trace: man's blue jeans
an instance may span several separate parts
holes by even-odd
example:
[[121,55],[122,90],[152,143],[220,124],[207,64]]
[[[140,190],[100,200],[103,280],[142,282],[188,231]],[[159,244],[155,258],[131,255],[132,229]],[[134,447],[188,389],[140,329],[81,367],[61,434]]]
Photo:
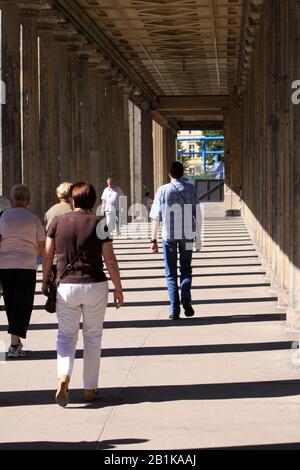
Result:
[[192,258],[193,242],[185,240],[171,241],[163,241],[163,248],[165,267],[165,272],[166,278],[170,301],[170,314],[174,317],[178,317],[180,313],[180,304],[178,284],[177,265],[177,256],[179,250],[180,272],[180,278],[181,300],[186,300],[191,301],[192,268],[191,266]]

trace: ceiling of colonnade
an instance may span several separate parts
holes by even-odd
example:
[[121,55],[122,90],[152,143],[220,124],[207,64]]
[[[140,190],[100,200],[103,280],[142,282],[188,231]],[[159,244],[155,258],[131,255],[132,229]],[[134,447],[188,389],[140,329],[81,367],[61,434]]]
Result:
[[241,23],[243,0],[76,0],[79,4],[147,85],[154,95],[226,95],[233,91],[238,65]]
[[[241,0],[78,0],[70,2],[66,0],[43,0],[54,7],[86,37],[87,41],[94,44],[98,52],[114,66],[123,80],[125,76],[141,95],[141,101],[145,100],[165,118],[182,128],[186,126],[190,128],[200,122],[221,127],[226,107],[222,98],[232,94],[238,81],[241,50],[240,46],[241,38],[242,20],[245,16],[245,7],[249,3]],[[181,106],[177,108],[177,97],[204,97],[221,98],[220,104],[213,106],[210,101],[203,107],[195,107],[195,101],[186,100],[187,106],[181,101]],[[170,100],[164,108],[160,103],[171,97],[173,101],[170,107]],[[249,4],[256,4],[261,0],[250,0]]]
[[[105,35],[126,61],[139,76],[154,96],[230,95],[234,90],[239,62],[243,0],[77,0],[78,4]],[[175,118],[182,129],[185,125],[192,127],[201,121],[212,127],[214,122],[219,122],[222,127],[223,116],[220,110],[211,110],[207,113],[182,109],[163,111],[164,116]]]

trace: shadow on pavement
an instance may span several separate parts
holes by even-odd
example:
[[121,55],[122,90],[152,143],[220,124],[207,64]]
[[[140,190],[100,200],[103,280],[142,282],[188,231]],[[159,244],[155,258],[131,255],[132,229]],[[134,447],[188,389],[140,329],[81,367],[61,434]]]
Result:
[[[282,313],[271,313],[269,314],[250,314],[234,315],[203,317],[199,318],[195,317],[189,319],[182,317],[179,322],[173,322],[168,319],[150,320],[135,320],[113,321],[108,321],[104,322],[104,329],[139,328],[163,328],[189,326],[203,326],[223,324],[248,323],[264,322],[285,321],[286,315]],[[29,331],[46,330],[57,330],[58,326],[57,323],[34,323],[29,326]],[[0,325],[0,331],[7,331],[7,325]]]
[[[102,357],[126,357],[157,356],[180,355],[216,354],[231,353],[256,352],[267,351],[292,350],[293,341],[278,341],[276,342],[250,343],[218,344],[170,346],[160,346],[117,348],[103,348],[101,354]],[[17,362],[43,360],[54,360],[57,356],[56,350],[40,350],[38,351],[28,351],[28,355],[26,357],[14,359],[14,358],[7,359],[8,362]],[[83,359],[83,350],[79,348],[76,352],[76,359]]]
[[89,442],[84,441],[78,442],[52,442],[48,441],[24,442],[0,443],[0,451],[3,450],[110,450],[123,445],[138,444],[147,442],[149,440],[141,439],[116,439],[97,442],[99,441]]
[[[83,402],[81,389],[70,389],[70,406],[65,409],[65,413],[72,413],[72,410],[80,408],[87,410],[131,404],[137,404],[147,402],[152,403],[195,400],[224,400],[258,398],[285,397],[298,395],[300,390],[300,380],[285,380],[283,381],[251,382],[179,385],[144,386],[119,388],[121,387],[105,388],[101,390],[101,400],[88,404]],[[44,391],[33,390],[27,391],[22,390],[18,391],[12,391],[0,392],[0,407],[33,406],[54,404],[54,400],[55,390],[42,390]]]

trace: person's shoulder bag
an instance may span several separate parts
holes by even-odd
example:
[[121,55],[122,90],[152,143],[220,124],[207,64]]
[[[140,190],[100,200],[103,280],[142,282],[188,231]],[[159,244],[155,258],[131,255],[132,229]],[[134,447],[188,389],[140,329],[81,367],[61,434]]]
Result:
[[[193,215],[193,220],[196,226],[196,236],[194,240],[196,245],[196,250],[198,253],[201,249],[201,235],[199,227],[197,222],[197,218]],[[171,182],[171,184],[176,190],[182,199],[185,203],[186,204],[188,204],[185,198],[176,186],[176,185]]]
[[84,245],[73,258],[69,264],[65,268],[60,277],[56,280],[50,283],[45,306],[45,310],[49,313],[56,313],[56,307],[57,289],[61,281],[69,274],[77,260],[80,258],[86,249],[94,232],[89,238]]

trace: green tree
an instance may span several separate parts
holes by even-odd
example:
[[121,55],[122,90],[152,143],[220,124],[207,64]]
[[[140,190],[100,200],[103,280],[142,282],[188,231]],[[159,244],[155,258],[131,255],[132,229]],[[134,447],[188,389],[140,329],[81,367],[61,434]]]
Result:
[[184,149],[182,145],[182,142],[177,140],[177,159],[183,164],[185,173],[189,173],[188,162],[190,159],[190,155],[179,155],[179,152],[184,152]]
[[[215,141],[207,141],[207,151],[224,151],[224,140],[217,140]],[[220,137],[224,135],[224,132],[219,130],[210,130],[206,131],[203,131],[204,138],[205,137]],[[213,157],[212,155],[208,155],[208,160],[209,162],[209,158],[213,163]],[[223,161],[223,159],[224,159],[222,155],[219,156],[219,161]]]

